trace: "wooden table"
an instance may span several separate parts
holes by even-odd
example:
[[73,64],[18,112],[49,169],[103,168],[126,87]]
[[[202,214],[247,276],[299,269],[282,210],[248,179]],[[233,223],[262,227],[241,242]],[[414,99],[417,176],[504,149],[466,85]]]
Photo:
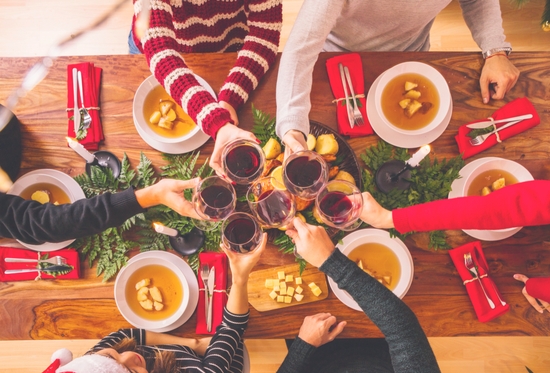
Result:
[[[522,285],[512,278],[513,273],[524,273],[530,276],[550,275],[550,230],[548,226],[525,228],[509,239],[483,243],[493,278],[511,308],[507,314],[485,324],[477,321],[469,299],[448,254],[444,251],[435,252],[427,249],[427,234],[416,234],[406,240],[415,264],[414,282],[404,300],[416,314],[428,336],[493,335],[549,335],[548,314],[540,315],[530,306],[521,294]],[[84,164],[78,155],[63,145],[67,129],[66,105],[67,101],[66,65],[89,60],[103,69],[101,112],[106,139],[101,148],[110,150],[120,157],[126,152],[133,164],[137,164],[141,150],[159,167],[164,164],[160,153],[148,146],[137,134],[132,120],[132,100],[137,87],[150,73],[144,57],[126,55],[58,58],[44,81],[20,101],[14,112],[23,124],[23,161],[21,174],[40,168],[54,168],[73,176],[82,173]],[[520,80],[504,100],[485,105],[481,103],[478,79],[482,63],[480,53],[362,53],[366,89],[386,69],[398,63],[413,60],[427,62],[439,70],[449,83],[454,103],[454,109],[451,122],[444,134],[432,143],[435,156],[440,159],[454,157],[459,153],[454,137],[460,124],[479,118],[486,117],[506,102],[526,95],[534,104],[541,118],[540,125],[468,160],[491,156],[504,157],[521,163],[538,179],[550,179],[550,81],[549,52],[512,54],[511,59],[521,71]],[[118,312],[113,297],[113,281],[106,283],[95,277],[95,268],[89,269],[84,264],[82,280],[0,283],[0,339],[62,339],[99,338],[128,324]],[[340,337],[374,337],[382,334],[363,314],[347,308],[331,293],[326,300],[270,312],[260,313],[252,309],[247,338],[294,338],[305,316],[328,310],[342,320],[348,320],[348,325]],[[314,71],[311,119],[336,128],[335,109],[324,66],[331,54],[321,54]],[[211,54],[207,55],[189,55],[186,59],[195,72],[204,77],[217,92],[235,58],[235,54]],[[276,66],[268,73],[239,114],[242,127],[250,129],[252,125],[251,104],[268,113],[275,115],[275,84],[278,70]],[[2,103],[19,83],[25,72],[38,60],[34,58],[0,58],[0,98]],[[257,269],[294,262],[294,258],[271,248],[261,259]],[[378,137],[374,135],[348,141],[358,156],[366,147],[376,144]],[[454,247],[475,240],[460,231],[447,231],[448,241]],[[193,335],[196,322],[194,315],[186,324],[173,332],[182,335]],[[213,142],[209,141],[201,148],[203,161],[213,148]]]

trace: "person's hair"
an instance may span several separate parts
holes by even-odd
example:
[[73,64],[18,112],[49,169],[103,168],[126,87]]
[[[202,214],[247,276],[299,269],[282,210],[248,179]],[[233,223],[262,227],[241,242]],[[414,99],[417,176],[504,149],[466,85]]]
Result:
[[[156,350],[155,355],[154,363],[150,362],[147,363],[147,371],[150,373],[177,373],[178,371],[176,364],[176,359],[175,354],[171,351],[164,351]],[[136,351],[137,344],[135,340],[130,338],[126,338],[111,347],[109,347],[120,353],[128,351]],[[98,350],[91,352],[93,354]]]

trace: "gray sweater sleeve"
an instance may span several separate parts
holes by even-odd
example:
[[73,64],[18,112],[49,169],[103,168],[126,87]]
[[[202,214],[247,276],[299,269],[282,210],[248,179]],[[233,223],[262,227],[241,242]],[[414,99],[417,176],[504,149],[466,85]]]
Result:
[[[345,290],[354,298],[365,313],[380,329],[385,336],[390,352],[394,372],[414,372],[423,373],[440,372],[437,362],[427,339],[416,317],[409,307],[384,286],[363,271],[354,263],[336,249],[320,268],[337,283],[339,288]],[[304,372],[308,364],[308,360],[315,348],[298,338],[290,348],[288,355],[277,373]]]

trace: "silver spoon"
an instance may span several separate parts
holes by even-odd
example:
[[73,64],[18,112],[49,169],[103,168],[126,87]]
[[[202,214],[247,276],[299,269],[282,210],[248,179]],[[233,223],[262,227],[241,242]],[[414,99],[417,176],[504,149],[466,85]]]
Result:
[[81,71],[78,71],[78,84],[81,102],[82,108],[80,109],[80,113],[82,117],[82,125],[83,129],[87,129],[90,125],[92,121],[91,115],[90,115],[88,111],[85,107],[83,95],[83,89],[82,76]]

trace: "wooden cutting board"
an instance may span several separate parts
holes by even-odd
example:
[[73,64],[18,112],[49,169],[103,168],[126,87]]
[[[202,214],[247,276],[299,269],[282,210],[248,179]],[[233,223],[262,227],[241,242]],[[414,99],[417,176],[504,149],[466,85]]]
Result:
[[[300,305],[325,299],[328,295],[328,287],[325,274],[320,271],[315,267],[307,265],[301,276],[299,274],[299,264],[297,263],[255,271],[250,274],[248,284],[248,298],[249,302],[256,310],[260,312]],[[284,271],[286,275],[293,275],[295,277],[302,277],[302,284],[297,286],[295,281],[287,282],[287,286],[291,286],[295,288],[299,286],[303,287],[303,292],[304,298],[299,302],[292,296],[292,303],[280,303],[272,299],[269,295],[273,289],[269,289],[265,287],[266,279],[277,279],[278,271]],[[308,285],[310,282],[315,282],[323,292],[318,297],[314,295]]]

